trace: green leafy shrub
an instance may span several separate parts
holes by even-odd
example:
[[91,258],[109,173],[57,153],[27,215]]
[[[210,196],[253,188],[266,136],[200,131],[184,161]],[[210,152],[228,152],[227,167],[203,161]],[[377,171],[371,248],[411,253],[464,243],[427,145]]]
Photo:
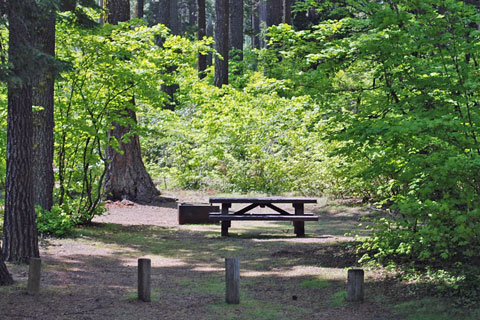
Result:
[[50,234],[58,236],[62,236],[68,234],[72,229],[74,225],[74,220],[72,215],[62,210],[61,206],[54,205],[50,211],[44,210],[40,207],[37,206],[35,212],[36,210],[37,220],[36,218],[38,232],[44,234]]

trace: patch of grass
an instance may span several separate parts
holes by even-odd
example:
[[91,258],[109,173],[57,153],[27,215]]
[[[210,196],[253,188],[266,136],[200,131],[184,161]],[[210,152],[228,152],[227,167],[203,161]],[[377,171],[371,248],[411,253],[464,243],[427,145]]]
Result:
[[192,291],[190,292],[201,293],[211,293],[209,294],[221,293],[225,291],[225,284],[223,279],[217,278],[216,279],[200,281],[193,281],[189,279],[183,279],[174,281],[180,285],[186,287]]
[[241,304],[237,305],[231,305],[224,303],[222,303],[211,305],[209,309],[213,313],[211,317],[213,319],[228,319],[230,320],[239,319],[274,320],[281,319],[292,319],[284,314],[281,304],[277,303],[267,302],[254,299],[246,299],[245,297],[241,297]]
[[305,288],[325,288],[329,286],[330,284],[327,280],[321,279],[309,279],[311,280],[306,280],[300,283],[301,286]]
[[395,312],[406,320],[449,320],[453,319],[458,320],[476,320],[480,319],[480,308],[478,307],[474,309],[463,310],[452,307],[449,302],[439,298],[428,297],[430,298],[425,298],[406,302],[399,304],[394,307]]
[[333,294],[331,297],[330,305],[333,307],[340,307],[346,305],[347,290],[342,290]]
[[[126,301],[137,301],[138,299],[138,293],[136,292],[132,292],[122,298]],[[159,291],[153,290],[151,292],[151,301],[159,301],[160,297]]]

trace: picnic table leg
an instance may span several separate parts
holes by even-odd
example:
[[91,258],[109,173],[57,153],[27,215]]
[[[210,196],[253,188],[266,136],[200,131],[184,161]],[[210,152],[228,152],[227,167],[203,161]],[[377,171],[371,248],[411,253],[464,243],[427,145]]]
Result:
[[231,225],[231,221],[227,221],[223,220],[221,223],[221,235],[224,237],[228,237],[228,229]]
[[[293,223],[294,227],[294,231],[297,237],[305,237],[305,234],[304,221],[294,221]],[[303,215],[304,213],[304,204],[302,203],[296,203],[293,205],[295,209],[295,215]]]
[[[222,221],[221,224],[221,235],[225,237],[228,237],[228,229],[231,225],[231,221]],[[226,215],[229,214],[229,209],[231,206],[231,204],[229,203],[222,203],[222,209],[221,213],[222,215]]]

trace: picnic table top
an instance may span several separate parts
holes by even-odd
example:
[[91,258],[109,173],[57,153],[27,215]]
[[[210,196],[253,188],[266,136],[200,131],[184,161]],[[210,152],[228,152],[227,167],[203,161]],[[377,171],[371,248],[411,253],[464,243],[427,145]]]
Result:
[[313,198],[289,197],[261,197],[257,198],[249,197],[213,197],[209,199],[209,203],[245,203],[260,204],[283,203],[293,203],[291,204],[300,203],[317,203],[317,199]]

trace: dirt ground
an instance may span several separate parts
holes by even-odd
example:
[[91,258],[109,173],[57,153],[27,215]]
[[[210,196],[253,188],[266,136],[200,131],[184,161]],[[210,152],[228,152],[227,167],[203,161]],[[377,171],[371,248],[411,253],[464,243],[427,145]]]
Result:
[[[220,225],[177,225],[176,202],[159,206],[125,205],[110,204],[105,214],[95,218],[92,225],[76,229],[74,235],[64,238],[46,238],[41,240],[42,275],[40,296],[26,296],[27,266],[10,264],[8,266],[16,281],[14,286],[0,288],[0,319],[221,319],[333,319],[338,320],[387,319],[400,319],[389,306],[394,299],[397,303],[402,291],[401,286],[388,280],[378,271],[366,271],[366,301],[362,304],[349,304],[345,302],[347,268],[355,266],[358,257],[348,244],[355,239],[344,234],[355,230],[364,232],[357,226],[361,217],[377,214],[362,207],[328,203],[321,198],[317,205],[308,205],[305,209],[320,216],[319,223],[306,223],[307,238],[295,238],[291,224],[282,222],[232,222],[231,238],[220,238]],[[240,305],[227,305],[224,301],[224,257],[240,257],[242,298]],[[152,303],[139,302],[136,295],[137,258],[146,257],[152,259]],[[211,193],[168,193],[182,202],[207,203]]]

